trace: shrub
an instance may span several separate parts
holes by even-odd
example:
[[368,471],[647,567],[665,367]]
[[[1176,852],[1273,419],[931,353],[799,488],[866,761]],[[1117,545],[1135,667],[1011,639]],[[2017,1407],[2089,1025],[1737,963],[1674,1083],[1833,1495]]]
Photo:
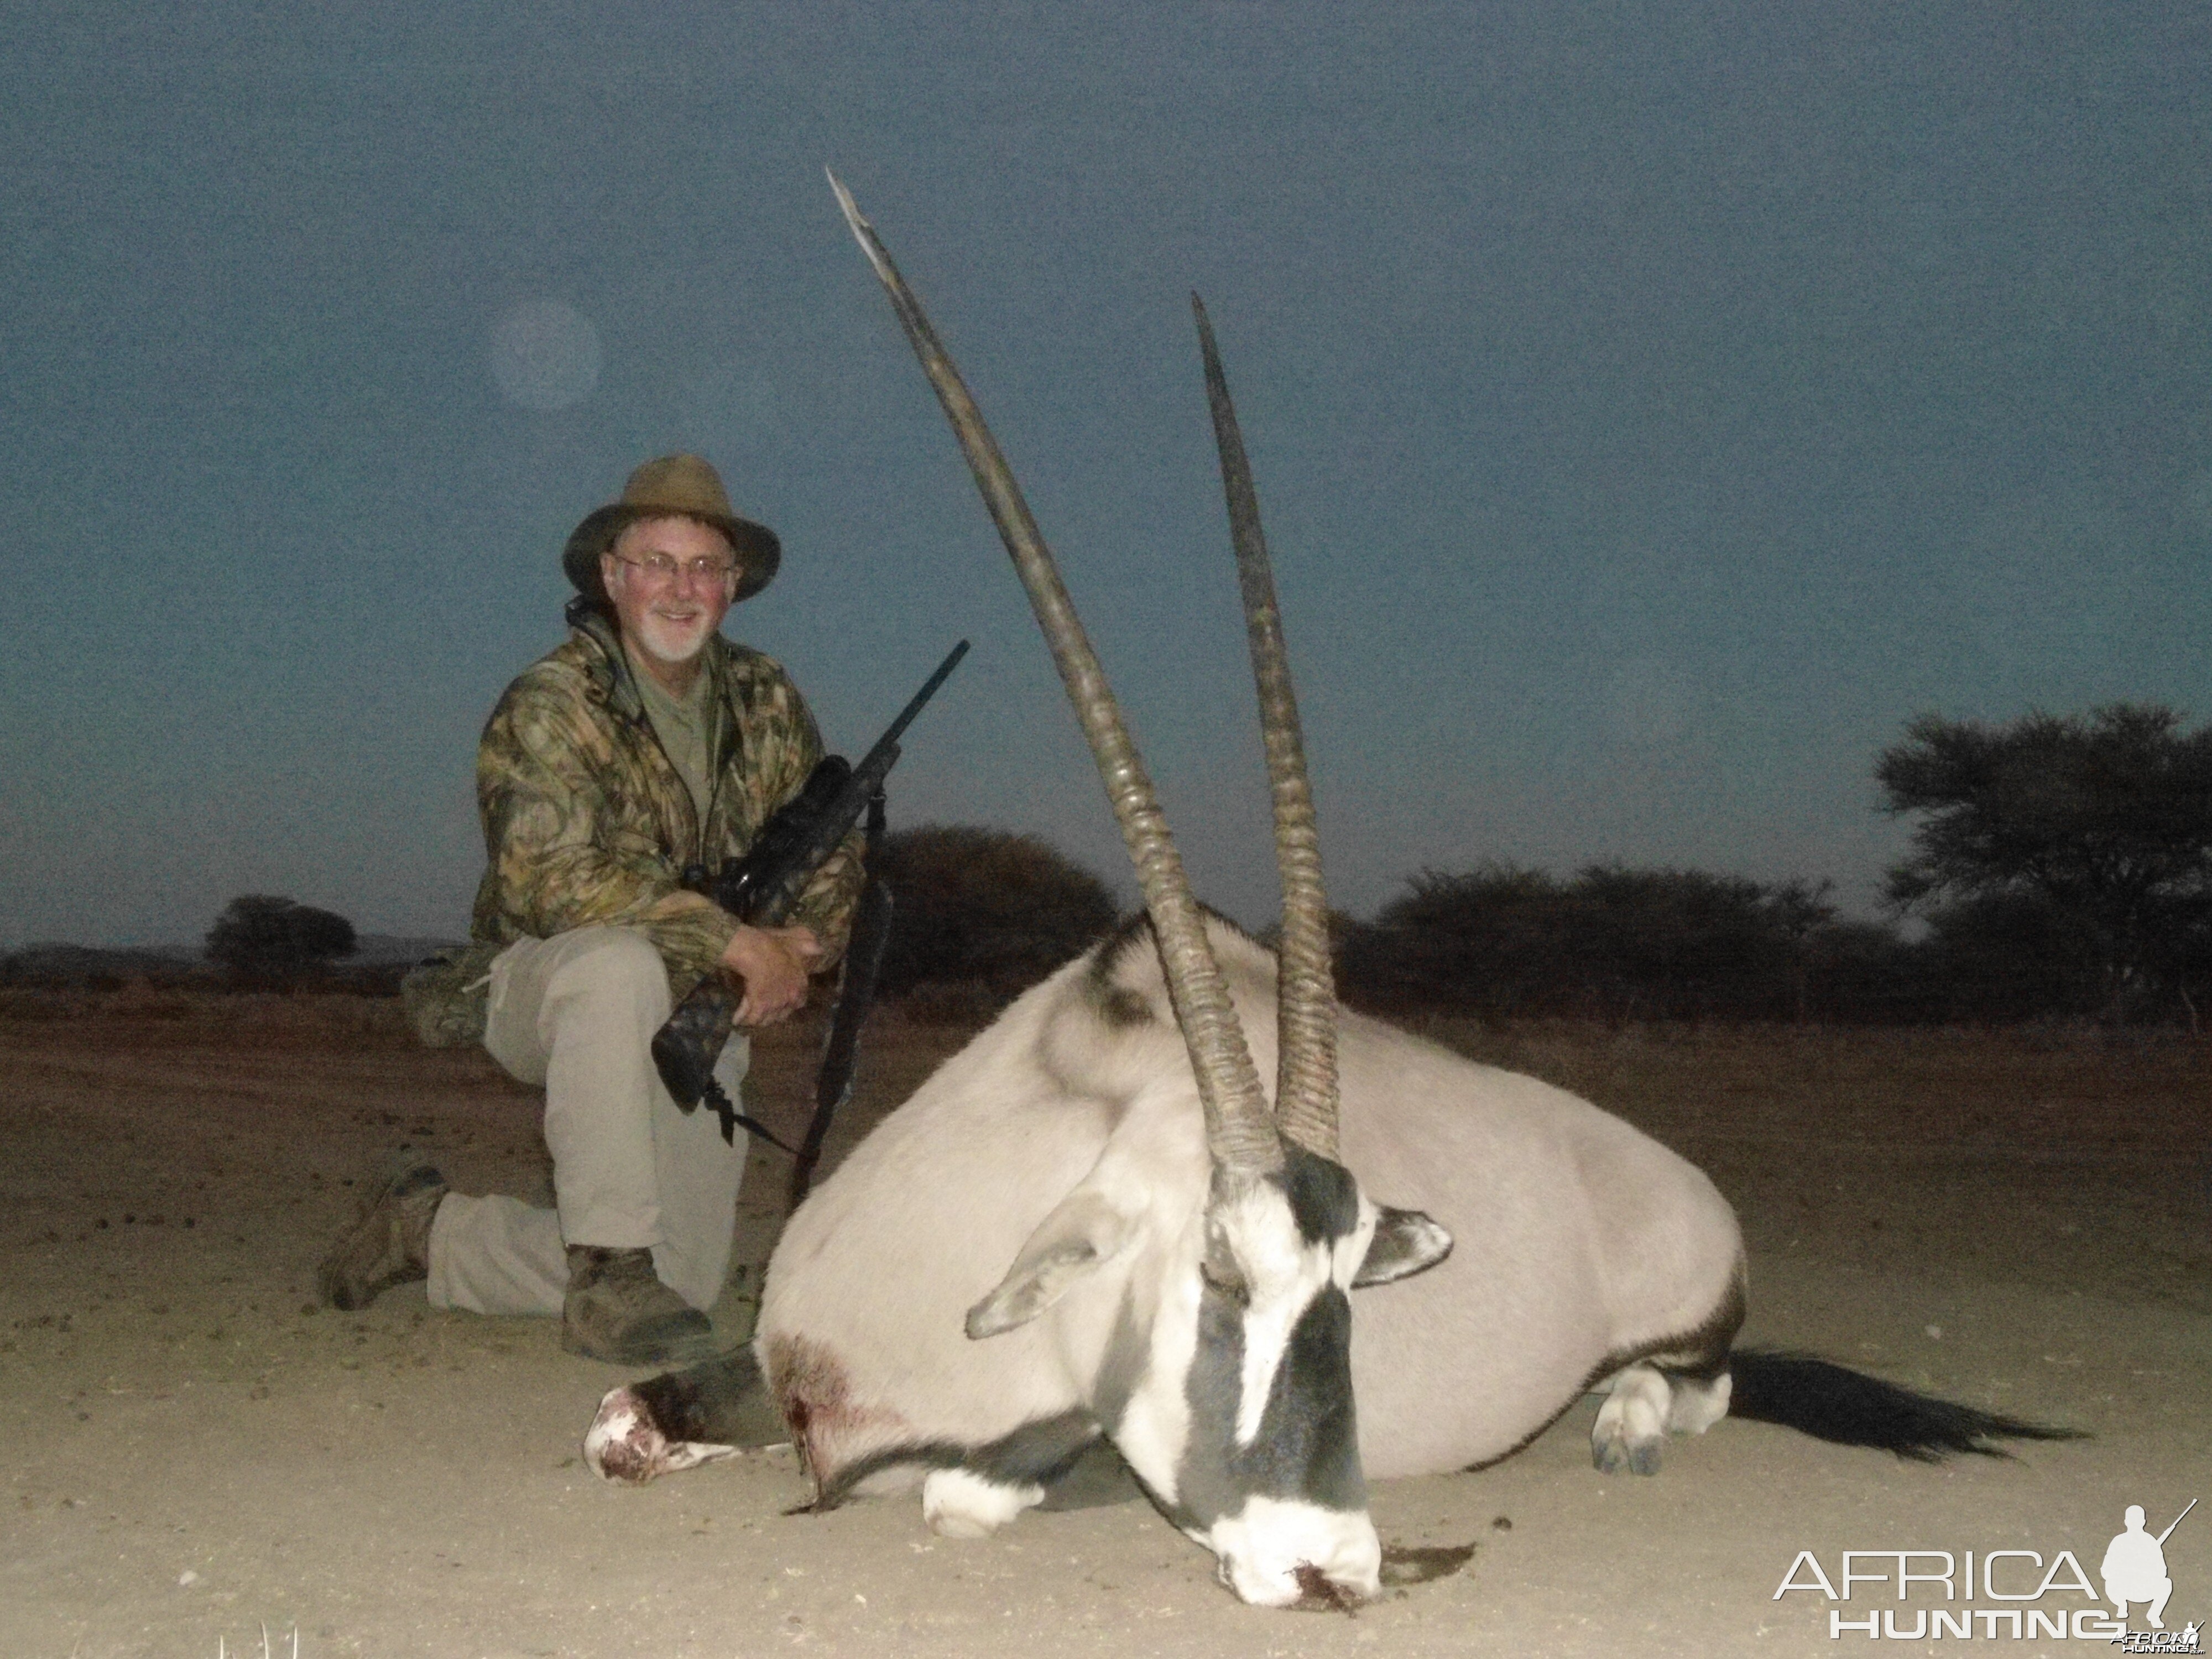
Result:
[[354,926],[342,916],[277,896],[248,895],[234,897],[206,934],[207,954],[228,970],[234,983],[246,988],[281,988],[296,982],[306,971],[355,952],[356,943]]
[[1796,882],[1773,886],[1693,871],[1589,866],[1565,884],[1543,872],[1494,862],[1458,875],[1425,872],[1367,927],[1352,929],[1340,952],[1340,982],[1346,1000],[1387,1012],[1469,1012],[1493,1019],[1536,1014],[1593,1015],[1612,1019],[1777,1018],[1807,1013],[1816,944],[1833,920],[1824,888]]
[[1037,837],[977,827],[927,826],[893,834],[884,842],[876,872],[894,895],[894,920],[880,982],[884,995],[899,995],[922,985],[974,981],[1001,1005],[1085,949],[1113,926],[1117,910],[1106,884]]
[[1791,1013],[1792,940],[1770,907],[1768,890],[1748,879],[1692,871],[1636,870],[1607,866],[1585,869],[1569,890],[1569,926],[1594,1011],[1611,1018],[1777,1018]]
[[1568,953],[1563,894],[1548,873],[1492,861],[1462,874],[1425,871],[1408,879],[1407,893],[1386,905],[1373,925],[1348,929],[1338,946],[1339,994],[1354,1005],[1389,1012],[1477,1012],[1497,1018],[1554,1009],[1565,999]]
[[1889,924],[1862,921],[1834,921],[1820,927],[1806,939],[1803,966],[1807,1006],[1814,1017],[1836,1024],[1888,1025],[1937,1022],[1949,1012],[1941,980],[1925,943],[1909,943]]

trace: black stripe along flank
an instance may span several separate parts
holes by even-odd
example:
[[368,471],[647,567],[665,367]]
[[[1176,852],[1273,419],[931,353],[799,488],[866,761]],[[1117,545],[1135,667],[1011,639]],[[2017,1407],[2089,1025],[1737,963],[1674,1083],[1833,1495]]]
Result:
[[978,1446],[965,1446],[941,1439],[886,1447],[840,1469],[834,1478],[823,1483],[812,1509],[817,1512],[835,1509],[848,1498],[858,1485],[877,1473],[903,1465],[919,1465],[933,1469],[959,1468],[1005,1486],[1048,1486],[1071,1468],[1102,1432],[1097,1418],[1087,1409],[1076,1408],[1030,1421],[998,1439]]

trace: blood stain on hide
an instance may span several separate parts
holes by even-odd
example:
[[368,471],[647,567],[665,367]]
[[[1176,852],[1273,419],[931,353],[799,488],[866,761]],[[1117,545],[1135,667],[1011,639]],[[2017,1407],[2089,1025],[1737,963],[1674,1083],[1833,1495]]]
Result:
[[1388,1588],[1425,1583],[1458,1572],[1476,1553],[1479,1545],[1472,1542],[1463,1546],[1384,1546],[1382,1553],[1380,1583]]
[[817,1507],[854,1437],[869,1425],[871,1414],[852,1405],[848,1376],[842,1362],[829,1350],[800,1336],[779,1336],[769,1343],[765,1370],[770,1393],[780,1408],[805,1471],[816,1487]]

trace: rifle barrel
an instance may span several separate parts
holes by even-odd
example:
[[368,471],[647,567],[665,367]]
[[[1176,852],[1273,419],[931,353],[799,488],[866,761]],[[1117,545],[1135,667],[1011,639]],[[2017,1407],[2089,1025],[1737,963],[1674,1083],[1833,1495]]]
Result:
[[949,677],[969,649],[969,641],[964,639],[957,641],[933,672],[888,727],[876,747],[895,743]]
[[757,926],[780,926],[794,908],[805,882],[859,819],[869,796],[878,788],[900,753],[898,739],[967,653],[970,641],[960,640],[860,762],[848,769],[846,778],[815,825],[811,835],[781,874],[763,880],[750,920]]
[[2166,1529],[2157,1536],[2157,1542],[2161,1545],[2195,1505],[2198,1499],[2192,1498],[2189,1503]]

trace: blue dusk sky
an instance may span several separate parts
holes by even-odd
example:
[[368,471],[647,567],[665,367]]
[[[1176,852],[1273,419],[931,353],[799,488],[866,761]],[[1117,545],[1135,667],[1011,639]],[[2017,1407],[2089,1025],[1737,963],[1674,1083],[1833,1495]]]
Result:
[[1369,915],[1418,869],[1615,861],[1819,879],[1867,913],[1906,830],[1879,813],[1871,763],[1918,712],[1992,720],[2144,698],[2212,714],[2212,12],[2201,5],[1191,4],[662,5],[22,6],[0,15],[9,137],[0,159],[0,507],[9,617],[0,664],[0,944],[191,940],[235,893],[284,892],[381,933],[460,934],[483,858],[471,787],[475,736],[504,684],[562,638],[561,542],[647,455],[697,449],[787,546],[781,577],[726,627],[790,665],[835,748],[856,752],[958,636],[975,653],[912,734],[892,793],[896,822],[977,822],[1039,832],[1130,891],[1105,804],[1018,587],[937,409],[823,178],[835,167],[911,277],[1010,453],[1127,708],[1203,895],[1255,925],[1274,908],[1257,738],[1187,295],[1208,301],[1250,444],[1300,682],[1335,902]]

